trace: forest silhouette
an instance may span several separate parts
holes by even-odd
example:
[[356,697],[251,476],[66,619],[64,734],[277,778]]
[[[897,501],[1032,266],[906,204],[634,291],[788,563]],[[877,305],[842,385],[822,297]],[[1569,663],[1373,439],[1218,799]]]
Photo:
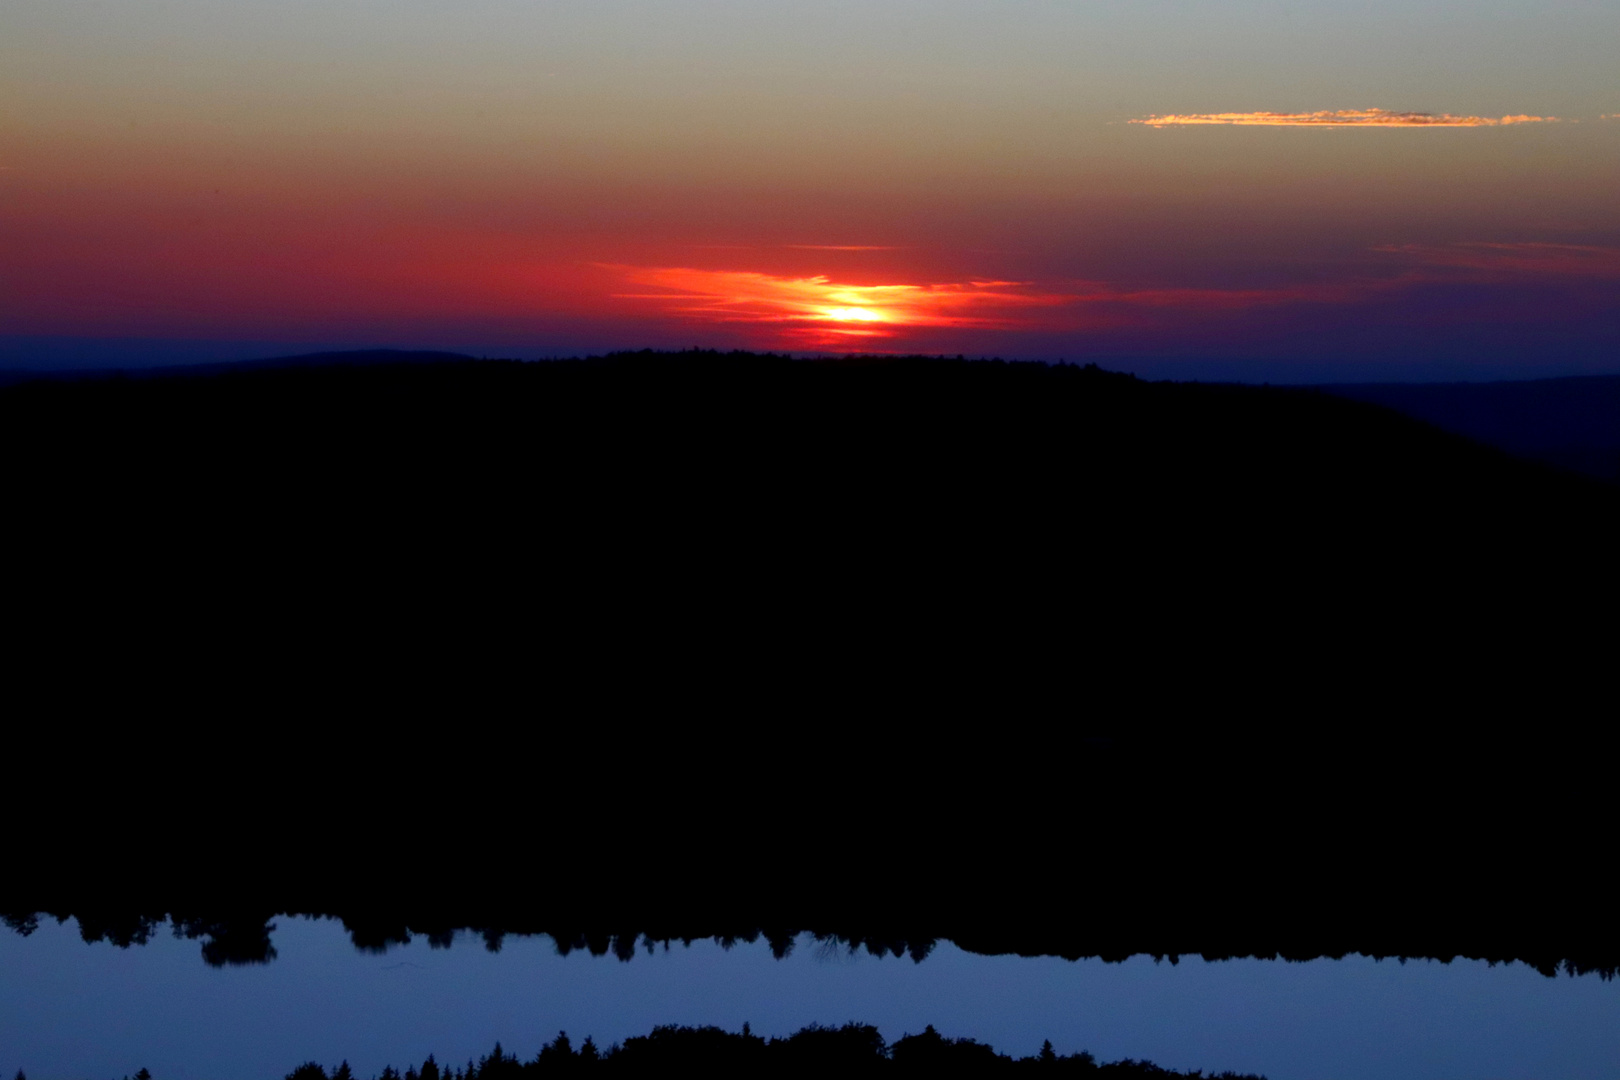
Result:
[[[644,770],[572,768],[573,749],[542,786],[502,768],[508,782],[474,789],[378,785],[352,756],[336,771],[306,775],[303,799],[280,794],[226,803],[170,774],[173,794],[134,804],[121,832],[103,821],[100,833],[34,826],[12,852],[17,872],[0,884],[0,913],[15,932],[32,933],[42,918],[76,918],[82,938],[130,947],[164,933],[195,940],[210,965],[272,962],[278,917],[340,918],[356,949],[378,953],[414,940],[499,951],[510,936],[548,935],[557,950],[632,961],[638,952],[710,938],[725,946],[762,942],[783,959],[806,939],[920,963],[943,941],[973,953],[1123,960],[1131,956],[1305,960],[1349,956],[1520,961],[1545,974],[1613,976],[1620,966],[1606,876],[1612,737],[1445,732],[1440,738],[1327,724],[1283,735],[1214,731],[1107,737],[1042,731],[1034,765],[1015,725],[1003,746],[980,741],[966,764],[952,738],[866,743],[880,760],[906,760],[910,772],[865,774],[830,798],[806,798],[820,767],[814,757],[784,765],[765,735],[659,749]],[[513,735],[511,751],[541,766],[556,759]],[[266,774],[298,767],[297,754],[267,760]],[[440,751],[433,762],[456,773],[466,759]]]
[[[916,936],[920,927],[889,923],[882,931],[803,929],[733,925],[716,931],[715,920],[693,919],[679,936],[656,932],[556,927],[531,913],[545,908],[545,902],[526,897],[532,912],[491,925],[458,925],[453,918],[420,912],[413,918],[351,910],[347,916],[296,914],[341,919],[357,951],[377,954],[424,937],[432,948],[448,948],[460,937],[469,937],[497,953],[509,938],[546,935],[561,956],[577,951],[630,963],[641,952],[712,939],[725,948],[764,941],[778,960],[788,958],[806,936],[842,951],[923,962],[942,941],[984,955],[1052,956],[1120,962],[1134,956],[1152,956],[1156,961],[1252,959],[1302,961],[1364,955],[1377,959],[1484,960],[1493,964],[1521,962],[1548,976],[1594,974],[1608,981],[1620,970],[1609,934],[1590,920],[1551,934],[1509,925],[1490,935],[1467,923],[1449,928],[1423,923],[1337,927],[1281,918],[1223,930],[1195,929],[1200,921],[1164,919],[1123,930],[1096,911],[1079,913],[1068,927],[1047,915],[1021,924],[946,923],[955,936]],[[166,931],[178,938],[201,940],[201,956],[210,967],[269,963],[278,957],[273,942],[277,916],[166,916],[100,908],[48,912],[12,910],[0,917],[14,932],[31,936],[43,918],[76,919],[82,940],[126,948],[144,945]]]
[[1089,367],[910,358],[816,361],[693,351],[538,363],[387,357],[19,384],[0,390],[0,447],[12,467],[6,496],[12,809],[0,909],[18,930],[42,915],[75,916],[87,937],[136,942],[168,918],[218,963],[269,959],[277,915],[336,915],[366,948],[423,935],[541,933],[601,953],[687,938],[788,941],[801,931],[918,956],[943,939],[973,951],[1084,956],[1468,956],[1611,974],[1620,964],[1605,882],[1611,829],[1613,612],[1620,597],[1620,494],[1610,485],[1508,455],[1374,405],[1303,390],[1149,382]]
[[[946,1038],[932,1027],[887,1043],[875,1026],[852,1022],[839,1026],[810,1025],[789,1036],[766,1038],[753,1034],[747,1024],[736,1034],[713,1026],[659,1026],[649,1033],[600,1049],[588,1036],[577,1049],[564,1031],[528,1059],[506,1052],[498,1042],[491,1053],[462,1067],[439,1064],[431,1054],[419,1067],[408,1067],[403,1074],[389,1065],[373,1080],[531,1080],[548,1077],[662,1076],[689,1074],[733,1076],[826,1076],[830,1074],[869,1076],[945,1076],[1088,1077],[1097,1080],[1192,1080],[1206,1076],[1202,1071],[1180,1072],[1133,1059],[1099,1064],[1091,1053],[1057,1054],[1048,1039],[1037,1054],[1018,1059],[969,1038]],[[346,1060],[330,1071],[313,1061],[289,1072],[284,1080],[356,1080]],[[1207,1080],[1264,1080],[1251,1074],[1210,1073]],[[133,1080],[154,1080],[144,1067]]]

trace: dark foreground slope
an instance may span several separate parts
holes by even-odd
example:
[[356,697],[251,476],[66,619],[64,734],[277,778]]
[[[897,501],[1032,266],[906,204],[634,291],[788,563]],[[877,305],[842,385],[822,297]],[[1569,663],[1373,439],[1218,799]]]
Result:
[[1306,391],[1146,383],[1093,369],[919,360],[817,364],[754,356],[641,354],[568,364],[462,363],[275,369],[217,375],[18,386],[0,393],[7,513],[10,837],[2,909],[67,913],[121,927],[173,912],[228,953],[262,948],[265,919],[287,911],[339,913],[367,936],[468,926],[591,942],[814,929],[911,948],[942,936],[984,951],[1470,955],[1616,966],[1608,875],[1617,495],[1610,488],[1474,445],[1384,409]]
[[[1093,369],[919,360],[815,364],[752,355],[642,355],[579,363],[464,363],[302,367],[185,377],[18,386],[0,394],[0,442],[9,466],[7,554],[43,635],[61,631],[78,647],[152,644],[155,621],[187,652],[279,654],[296,640],[299,669],[428,651],[443,658],[473,637],[531,657],[540,641],[601,656],[606,643],[645,662],[693,646],[700,627],[717,648],[684,658],[704,667],[742,649],[750,665],[789,655],[836,655],[835,665],[954,653],[1041,665],[1078,651],[1162,658],[1152,693],[1178,689],[1174,673],[1208,653],[1274,665],[1355,654],[1357,670],[1399,668],[1453,639],[1523,657],[1555,640],[1560,660],[1591,637],[1581,622],[1612,583],[1617,494],[1454,438],[1383,409],[1297,390],[1146,383]],[[966,690],[975,673],[952,661],[934,674]]]

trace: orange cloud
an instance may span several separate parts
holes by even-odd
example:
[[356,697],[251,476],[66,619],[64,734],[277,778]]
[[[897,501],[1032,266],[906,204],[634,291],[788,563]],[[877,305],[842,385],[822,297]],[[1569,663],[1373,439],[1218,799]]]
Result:
[[1526,115],[1514,115],[1497,118],[1394,111],[1373,109],[1325,111],[1307,113],[1241,112],[1202,114],[1169,114],[1129,120],[1130,123],[1155,127],[1211,125],[1293,127],[1391,127],[1414,128],[1437,127],[1493,127],[1526,123],[1557,122],[1557,118]]

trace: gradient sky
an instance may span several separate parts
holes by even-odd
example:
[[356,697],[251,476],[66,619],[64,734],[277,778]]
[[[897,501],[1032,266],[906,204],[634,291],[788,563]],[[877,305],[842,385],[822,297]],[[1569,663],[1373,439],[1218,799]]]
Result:
[[0,0],[0,336],[470,347],[530,356],[645,344],[1158,359],[1160,372],[1198,374],[1219,358],[1296,379],[1559,373],[1620,370],[1620,4],[1594,2],[1176,2],[1088,0],[747,0]]

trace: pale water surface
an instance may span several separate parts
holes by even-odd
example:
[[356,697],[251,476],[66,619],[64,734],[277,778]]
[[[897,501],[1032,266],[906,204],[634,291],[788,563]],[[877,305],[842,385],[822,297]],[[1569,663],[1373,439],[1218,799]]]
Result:
[[724,949],[711,941],[638,955],[629,963],[579,952],[560,957],[549,938],[509,938],[498,954],[470,936],[438,951],[421,939],[380,956],[358,953],[337,922],[281,918],[273,938],[280,957],[268,965],[213,970],[200,961],[198,943],[160,934],[151,944],[125,949],[81,942],[75,925],[46,922],[29,938],[0,930],[0,1077],[24,1069],[31,1080],[115,1080],[146,1066],[157,1080],[278,1080],[303,1060],[349,1061],[362,1078],[436,1054],[441,1062],[486,1055],[496,1042],[526,1057],[561,1030],[605,1045],[665,1023],[751,1025],[759,1034],[787,1034],[810,1022],[870,1021],[890,1040],[932,1024],[948,1035],[973,1037],[1016,1055],[1032,1054],[1047,1037],[1061,1053],[1086,1048],[1105,1061],[1131,1056],[1182,1069],[1253,1071],[1277,1080],[1500,1080],[1620,1078],[1620,984],[1591,977],[1548,979],[1521,965],[1376,961],[1157,963],[1142,957],[1123,963],[976,956],[944,944],[923,962],[855,954],[804,937],[786,960],[775,960],[764,942]]

